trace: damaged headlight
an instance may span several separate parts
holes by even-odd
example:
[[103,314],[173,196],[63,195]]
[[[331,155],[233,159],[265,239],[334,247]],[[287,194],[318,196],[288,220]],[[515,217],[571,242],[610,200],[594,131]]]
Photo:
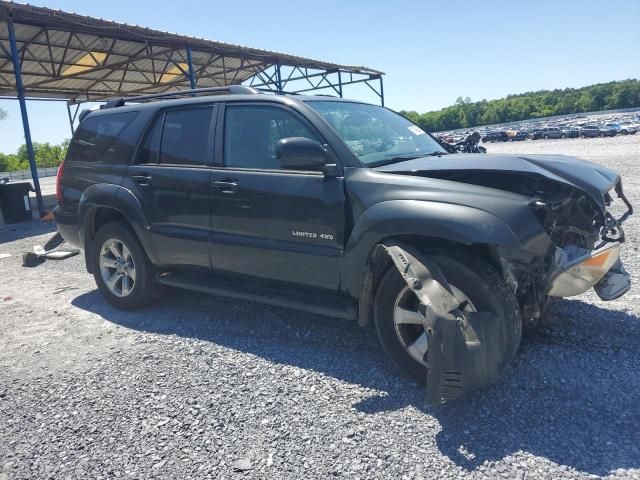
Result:
[[567,250],[557,249],[555,262],[558,267],[549,284],[547,295],[558,297],[566,297],[578,295],[586,291],[600,281],[617,261],[620,253],[620,244],[616,243],[591,252],[580,249]]

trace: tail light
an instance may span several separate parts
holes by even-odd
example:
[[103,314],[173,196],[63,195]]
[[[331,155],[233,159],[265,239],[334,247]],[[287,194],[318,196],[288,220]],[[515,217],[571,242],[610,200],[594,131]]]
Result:
[[56,181],[56,197],[58,204],[62,203],[64,199],[63,195],[62,186],[62,179],[64,168],[64,166],[65,162],[63,161],[60,165],[57,172]]

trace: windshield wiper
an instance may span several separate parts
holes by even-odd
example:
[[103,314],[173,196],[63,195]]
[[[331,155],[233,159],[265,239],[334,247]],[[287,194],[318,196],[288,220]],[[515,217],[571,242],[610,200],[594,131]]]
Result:
[[398,162],[420,158],[427,156],[439,156],[447,154],[447,152],[434,151],[429,153],[424,154],[424,153],[410,155],[390,156],[391,157],[380,161],[369,164],[369,166],[374,167],[392,164]]
[[439,157],[443,155],[447,155],[448,153],[449,152],[441,151],[435,151],[421,156],[437,156]]

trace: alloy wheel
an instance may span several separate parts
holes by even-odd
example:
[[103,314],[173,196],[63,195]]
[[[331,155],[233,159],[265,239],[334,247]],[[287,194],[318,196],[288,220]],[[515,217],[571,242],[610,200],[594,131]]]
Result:
[[[405,350],[418,362],[426,366],[424,359],[428,346],[427,335],[424,328],[421,314],[419,312],[419,300],[410,288],[407,286],[397,295],[393,312],[393,319],[396,333],[400,342]],[[461,304],[460,309],[467,312],[477,312],[476,308],[469,298],[459,289],[453,285],[450,285],[453,295]]]
[[103,244],[100,250],[99,263],[100,272],[105,285],[114,296],[121,297],[126,297],[131,293],[135,285],[136,277],[136,270],[134,261],[132,256],[130,250],[122,240],[118,239],[108,239]]

